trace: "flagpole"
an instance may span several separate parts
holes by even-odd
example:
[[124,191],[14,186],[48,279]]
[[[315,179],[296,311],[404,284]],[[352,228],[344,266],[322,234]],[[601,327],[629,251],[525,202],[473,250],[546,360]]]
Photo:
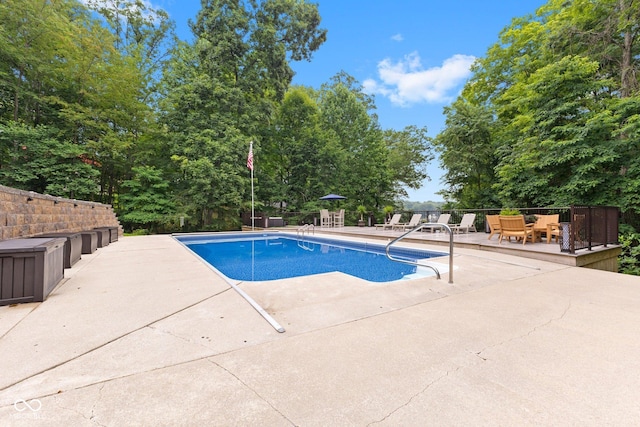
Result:
[[250,149],[249,153],[251,160],[251,168],[250,166],[251,174],[251,219],[252,231],[254,231],[255,226],[255,222],[254,199],[254,179],[253,156],[253,152],[252,147],[253,143],[251,140],[250,145]]

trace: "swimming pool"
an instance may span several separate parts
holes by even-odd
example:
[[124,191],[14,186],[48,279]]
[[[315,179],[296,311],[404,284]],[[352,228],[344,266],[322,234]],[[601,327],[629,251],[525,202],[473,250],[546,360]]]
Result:
[[[284,233],[245,233],[224,233],[213,235],[192,235],[174,236],[178,240],[227,278],[239,281],[265,281],[333,272],[337,271],[373,282],[386,282],[424,277],[432,273],[422,268],[389,260],[385,253],[385,245],[348,241],[312,236],[306,236],[301,240],[295,235]],[[416,249],[395,247],[390,252],[396,258],[413,261],[446,255],[445,253],[433,252]]]

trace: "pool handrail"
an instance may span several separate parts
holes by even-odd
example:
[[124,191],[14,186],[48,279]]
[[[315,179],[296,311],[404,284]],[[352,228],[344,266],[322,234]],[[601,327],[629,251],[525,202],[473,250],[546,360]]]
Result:
[[306,231],[308,234],[311,230],[311,234],[315,234],[315,226],[312,224],[305,224],[299,227],[298,227],[296,232],[298,239],[301,233],[302,234],[303,239]]
[[[305,225],[298,227],[296,233],[297,239],[296,237],[298,247],[309,251],[313,251],[313,248],[307,243],[305,243],[305,232],[309,233],[309,230],[311,230],[312,234],[315,234],[315,226],[312,224],[305,224]],[[299,236],[302,235],[302,238]]]
[[412,265],[426,267],[431,269],[435,272],[437,280],[441,279],[440,273],[437,268],[431,265],[420,263],[416,261],[409,261],[393,257],[390,253],[390,248],[393,244],[398,242],[410,234],[423,229],[424,228],[431,228],[438,227],[443,228],[448,232],[450,237],[449,248],[449,284],[453,284],[453,234],[451,229],[447,224],[441,223],[423,223],[401,235],[387,244],[385,250],[387,258],[393,261]]

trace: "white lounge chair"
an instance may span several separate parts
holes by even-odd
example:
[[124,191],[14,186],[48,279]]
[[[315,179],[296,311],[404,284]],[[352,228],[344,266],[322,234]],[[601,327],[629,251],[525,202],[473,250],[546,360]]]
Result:
[[458,233],[462,231],[468,233],[471,229],[475,232],[477,232],[474,223],[476,215],[475,213],[467,213],[469,214],[464,214],[461,220],[460,224],[449,225],[452,231]]
[[392,230],[404,230],[411,229],[417,227],[420,223],[422,216],[422,214],[413,214],[413,215],[409,223],[400,223],[392,226]]
[[373,225],[377,228],[375,229],[381,228],[384,230],[388,228],[389,229],[393,229],[393,226],[398,224],[401,218],[401,214],[394,214],[390,221],[386,223],[382,224],[375,224]]
[[[436,222],[436,223],[441,224],[448,224],[450,219],[451,214],[441,214]],[[423,230],[429,230],[433,233],[435,230],[440,228],[441,227],[429,226],[424,228]]]

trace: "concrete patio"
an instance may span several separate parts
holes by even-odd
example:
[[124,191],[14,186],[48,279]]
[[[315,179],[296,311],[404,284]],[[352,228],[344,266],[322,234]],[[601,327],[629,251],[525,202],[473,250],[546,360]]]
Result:
[[[640,334],[640,278],[492,251],[455,247],[454,284],[431,278],[377,285],[338,273],[261,283],[238,284],[287,330],[279,334],[224,280],[169,236],[125,237],[91,255],[83,255],[45,302],[0,307],[0,424],[12,426],[174,425],[357,426],[492,425],[636,425],[640,416]],[[442,251],[437,242],[409,242],[409,244]],[[457,239],[487,238],[482,234]]]

